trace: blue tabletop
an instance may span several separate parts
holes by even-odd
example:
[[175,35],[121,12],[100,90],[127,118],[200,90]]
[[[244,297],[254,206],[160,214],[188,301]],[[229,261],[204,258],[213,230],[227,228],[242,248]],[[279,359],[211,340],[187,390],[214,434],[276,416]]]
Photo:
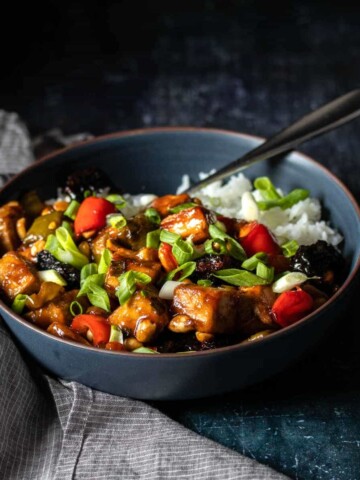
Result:
[[[8,57],[7,74],[1,77],[0,108],[18,112],[26,122],[33,136],[58,126],[66,133],[88,132],[98,134],[146,126],[171,125],[212,126],[268,136],[310,110],[359,85],[360,65],[358,54],[360,47],[359,11],[346,2],[332,2],[289,1],[279,11],[272,2],[234,0],[230,2],[210,1],[187,2],[174,1],[149,3],[104,1],[100,6],[91,6],[75,1],[67,9],[52,0],[45,11],[35,13],[33,5],[24,6],[24,16],[32,14],[32,20],[21,32],[26,44],[12,45],[14,55]],[[259,385],[223,397],[181,402],[155,403],[158,408],[195,431],[300,480],[360,480],[360,325],[355,294],[335,328],[315,349],[291,368]],[[347,185],[359,201],[360,197],[360,119],[305,145],[302,149],[328,167]]]

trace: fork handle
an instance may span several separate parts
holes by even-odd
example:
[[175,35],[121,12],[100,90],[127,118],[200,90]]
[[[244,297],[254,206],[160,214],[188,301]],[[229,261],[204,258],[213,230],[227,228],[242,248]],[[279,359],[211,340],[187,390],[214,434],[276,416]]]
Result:
[[282,130],[256,148],[251,150],[243,156],[224,167],[212,175],[190,187],[185,192],[191,194],[215,181],[223,179],[240,171],[257,162],[275,157],[281,154],[286,153],[292,150],[302,143],[326,132],[336,128],[354,119],[360,115],[360,89],[355,89],[339,97],[304,116],[288,127]]

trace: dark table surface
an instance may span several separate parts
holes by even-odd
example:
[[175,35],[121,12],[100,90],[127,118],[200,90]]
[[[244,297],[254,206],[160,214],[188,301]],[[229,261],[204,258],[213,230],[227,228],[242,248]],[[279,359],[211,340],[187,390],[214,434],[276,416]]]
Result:
[[[51,0],[36,13],[33,5],[25,6],[16,34],[23,40],[17,45],[6,38],[7,49],[11,51],[2,68],[0,96],[0,108],[18,112],[27,124],[32,136],[59,126],[66,134],[89,132],[96,135],[125,129],[165,125],[190,125],[216,127],[268,136],[306,112],[359,85],[360,71],[359,53],[360,49],[359,9],[346,2],[288,2],[282,7],[271,2],[233,0],[228,2],[210,0],[194,2],[154,2],[145,6],[138,2],[102,2],[100,6],[89,6],[75,1],[67,8]],[[156,403],[157,407],[196,432],[271,466],[295,479],[360,480],[360,325],[354,295],[352,302],[331,334],[309,355],[287,371],[261,384],[236,393],[216,398],[182,402]],[[347,185],[358,200],[360,196],[359,135],[360,119],[342,128],[306,144],[300,149],[323,163]],[[16,6],[9,5],[3,17],[17,18]]]

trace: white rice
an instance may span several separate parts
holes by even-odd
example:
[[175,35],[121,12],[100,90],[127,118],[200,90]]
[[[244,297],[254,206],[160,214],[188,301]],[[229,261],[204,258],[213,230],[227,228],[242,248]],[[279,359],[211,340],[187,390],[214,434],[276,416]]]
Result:
[[[302,245],[309,245],[319,240],[323,240],[335,246],[341,242],[343,237],[325,221],[321,219],[322,212],[319,200],[315,198],[308,198],[299,202],[290,208],[283,210],[277,207],[264,211],[258,210],[253,200],[250,211],[251,196],[256,200],[262,200],[261,193],[257,190],[253,190],[251,181],[241,173],[231,177],[228,182],[215,182],[199,191],[197,195],[206,207],[213,209],[225,216],[242,219],[249,221],[256,220],[266,225],[275,236],[280,244],[290,240],[295,240]],[[180,193],[190,185],[190,179],[185,175],[176,193]],[[198,178],[202,179],[215,172],[200,173]],[[252,192],[250,194],[243,195],[247,192]],[[278,191],[283,194],[288,192]]]

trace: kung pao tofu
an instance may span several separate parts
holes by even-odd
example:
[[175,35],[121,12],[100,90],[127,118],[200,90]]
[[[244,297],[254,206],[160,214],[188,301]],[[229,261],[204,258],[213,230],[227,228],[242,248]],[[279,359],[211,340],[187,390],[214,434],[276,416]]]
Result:
[[[279,243],[269,229],[261,222],[226,217],[204,206],[201,201],[184,193],[153,198],[152,202],[129,213],[124,198],[113,188],[103,172],[89,168],[69,175],[57,201],[44,201],[34,190],[0,207],[0,295],[14,310],[28,321],[55,336],[92,347],[117,351],[132,351],[138,353],[179,353],[204,350],[257,340],[298,321],[325,303],[338,288],[344,277],[345,261],[338,249],[322,240],[310,245],[300,245],[294,240]],[[261,181],[274,191],[274,187],[268,178],[262,177]],[[302,201],[306,194],[292,195],[293,202]]]

